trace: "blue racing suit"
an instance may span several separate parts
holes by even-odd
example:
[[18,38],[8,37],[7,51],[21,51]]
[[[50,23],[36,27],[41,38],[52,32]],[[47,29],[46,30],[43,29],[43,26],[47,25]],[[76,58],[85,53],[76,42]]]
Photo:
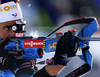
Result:
[[[0,77],[32,77],[34,72],[32,68],[33,62],[33,60],[31,59],[15,59],[13,66],[8,70],[3,70],[5,71],[0,70]],[[1,37],[0,40],[1,41],[2,41]],[[24,70],[23,71],[23,69],[24,69]],[[30,72],[27,72],[28,71]]]
[[10,70],[6,71],[1,71],[0,69],[0,77],[15,77],[15,76]]
[[21,59],[19,60],[15,61],[17,60],[14,61],[18,63],[15,63],[11,68],[11,69],[3,71],[0,70],[0,77],[33,77],[33,74],[34,72],[32,68],[32,61],[34,60]]

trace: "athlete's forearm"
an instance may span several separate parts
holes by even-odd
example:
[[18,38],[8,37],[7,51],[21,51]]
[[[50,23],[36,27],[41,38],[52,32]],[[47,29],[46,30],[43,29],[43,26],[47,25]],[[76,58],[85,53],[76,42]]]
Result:
[[44,67],[35,74],[34,77],[56,77],[56,75],[65,67],[61,65],[48,65]]
[[56,75],[66,66],[58,65],[49,65],[45,66],[45,69],[48,74],[52,76]]

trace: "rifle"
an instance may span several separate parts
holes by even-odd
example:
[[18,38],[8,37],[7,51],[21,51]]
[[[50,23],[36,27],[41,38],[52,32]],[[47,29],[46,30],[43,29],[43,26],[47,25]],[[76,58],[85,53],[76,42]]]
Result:
[[[21,49],[22,49],[26,52],[25,53],[22,57],[19,58],[22,59],[33,59],[42,58],[43,56],[43,51],[48,52],[55,52],[56,46],[59,39],[60,36],[61,37],[63,33],[61,32],[62,33],[57,32],[56,35],[56,37],[54,38],[47,38],[61,28],[65,26],[68,26],[74,24],[81,24],[85,23],[89,24],[95,20],[95,22],[94,22],[97,26],[95,26],[97,30],[98,29],[98,23],[97,25],[96,18],[94,17],[85,17],[83,18],[77,19],[70,21],[69,21],[65,23],[61,26],[59,27],[55,30],[45,37],[43,37],[33,38],[32,36],[26,37],[28,36],[22,37],[11,37],[10,39],[10,43],[9,41],[8,45],[5,46],[4,49],[8,49],[8,50],[12,49],[10,50],[16,50],[14,51]],[[22,29],[24,25],[25,27],[25,24],[21,22],[18,21],[16,22],[17,24],[13,26],[11,26],[14,32],[18,33],[19,31],[19,33],[22,32],[26,32]],[[80,42],[83,41],[100,41],[100,40],[99,36],[98,38],[93,38],[92,36],[92,38],[87,36],[83,37],[84,36],[79,37],[81,36],[77,35],[79,38]],[[75,36],[75,33],[77,31],[72,32],[74,35],[72,36]],[[85,28],[83,28],[79,31],[81,31]],[[91,35],[93,34],[92,32]],[[87,27],[86,25],[85,27]],[[59,37],[57,37],[58,35]],[[16,29],[18,30],[15,30]]]
[[[42,58],[43,56],[43,52],[45,51],[46,53],[55,52],[57,43],[59,39],[60,38],[54,37],[56,38],[49,38],[49,36],[50,36],[57,31],[63,27],[68,26],[74,24],[89,24],[81,28],[78,34],[76,35],[78,36],[80,41],[79,42],[79,48],[83,48],[84,46],[89,45],[89,41],[100,41],[100,40],[99,36],[98,38],[91,38],[92,34],[94,34],[99,28],[98,24],[95,17],[85,17],[83,18],[77,19],[70,21],[67,22],[62,25],[55,30],[45,37],[40,37],[36,38],[30,37],[16,37],[10,38],[11,42],[8,43],[4,48],[4,49],[8,49],[11,50],[9,49],[16,50],[22,49],[26,52],[25,53],[22,57],[19,58],[22,59],[35,59]],[[92,66],[92,57],[90,52],[88,51],[78,56],[82,59],[82,60],[86,62],[85,66],[83,65],[84,67],[88,67],[88,66],[90,67],[88,71],[84,71],[87,72],[90,70],[91,70]],[[15,30],[15,29],[14,27],[14,31],[17,32],[22,30],[22,28],[19,28],[19,30]],[[72,33],[74,33],[73,37],[75,36],[75,32]],[[72,42],[73,44],[73,39],[75,38],[72,38]],[[61,38],[61,34],[60,32],[60,36]],[[58,34],[59,36],[59,33]],[[41,65],[41,62],[40,63]]]
[[[13,37],[9,39],[12,41],[8,43],[4,48],[5,49],[17,51],[21,49],[23,49],[25,52],[25,54],[21,57],[18,59],[33,59],[42,58],[44,54],[43,55],[44,50],[46,53],[53,52],[55,52],[57,43],[59,39],[55,38],[51,38],[41,37],[36,38],[28,37]],[[80,37],[79,39],[80,41],[80,45],[82,40],[83,42],[84,40],[87,41],[100,41],[100,38],[84,38]],[[84,44],[83,46],[81,45],[78,46],[82,47],[80,46],[84,47]]]

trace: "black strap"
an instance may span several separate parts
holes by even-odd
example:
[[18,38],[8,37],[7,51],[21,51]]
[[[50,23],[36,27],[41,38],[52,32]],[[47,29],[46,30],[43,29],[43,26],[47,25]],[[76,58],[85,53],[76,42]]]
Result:
[[64,77],[77,77],[87,72],[91,69],[90,64],[89,66],[86,62],[85,64],[81,66],[67,75]]
[[15,76],[18,77],[21,75],[26,74],[31,75],[35,74],[34,73],[33,69],[32,69],[28,67],[20,69],[17,71]]
[[35,77],[57,77],[55,76],[51,76],[46,72],[44,68],[46,67],[43,67],[42,69],[37,72],[34,76]]

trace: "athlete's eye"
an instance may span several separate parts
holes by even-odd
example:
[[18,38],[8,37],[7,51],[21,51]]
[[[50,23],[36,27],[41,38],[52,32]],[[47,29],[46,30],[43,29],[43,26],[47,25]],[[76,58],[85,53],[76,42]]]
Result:
[[11,26],[6,26],[5,25],[4,30],[7,31],[11,30]]
[[10,29],[6,27],[5,29],[6,31]]

